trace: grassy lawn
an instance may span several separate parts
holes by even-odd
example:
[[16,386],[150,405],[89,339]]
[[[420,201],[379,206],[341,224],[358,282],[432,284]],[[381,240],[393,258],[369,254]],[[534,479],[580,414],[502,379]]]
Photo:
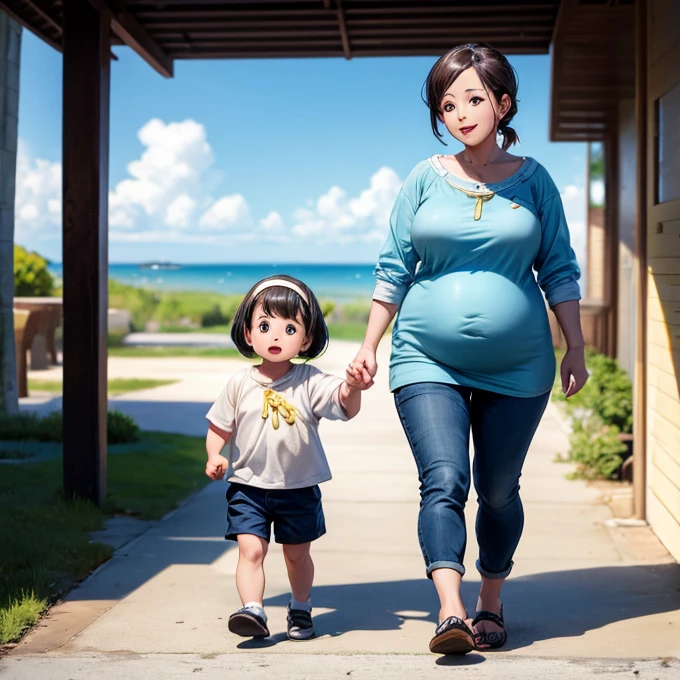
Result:
[[142,519],[158,519],[175,507],[182,500],[205,484],[204,470],[205,456],[203,439],[170,434],[143,432],[143,441],[134,444],[110,446],[108,461],[108,494],[103,510],[83,501],[65,502],[61,495],[62,473],[61,460],[2,465],[0,477],[0,628],[0,644],[18,639],[24,631],[35,623],[45,608],[111,556],[112,549],[102,543],[90,543],[89,532],[103,528],[106,518],[118,514],[134,515]]
[[[179,381],[173,380],[135,379],[110,379],[108,382],[108,396],[118,396],[125,393],[157,387],[176,383]],[[36,391],[43,392],[62,393],[62,381],[44,381],[30,380],[28,385],[29,393]]]

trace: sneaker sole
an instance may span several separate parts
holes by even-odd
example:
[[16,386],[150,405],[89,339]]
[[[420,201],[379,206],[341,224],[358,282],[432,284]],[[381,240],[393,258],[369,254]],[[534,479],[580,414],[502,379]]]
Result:
[[465,654],[475,649],[474,641],[464,631],[458,630],[451,630],[445,632],[431,640],[429,647],[431,652],[441,654]]
[[315,637],[315,632],[313,631],[312,630],[311,634],[307,634],[306,636],[292,637],[291,633],[287,633],[287,636],[289,640],[294,641],[304,641],[312,639]]
[[253,619],[245,615],[237,614],[231,616],[228,622],[228,629],[235,634],[244,637],[264,638],[270,635],[268,628],[263,626]]

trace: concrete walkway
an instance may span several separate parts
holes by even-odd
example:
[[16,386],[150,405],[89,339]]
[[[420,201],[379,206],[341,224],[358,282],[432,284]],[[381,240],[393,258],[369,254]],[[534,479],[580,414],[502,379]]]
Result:
[[[285,638],[285,609],[289,593],[280,547],[273,544],[266,563],[267,589],[265,601],[273,637],[257,643],[228,633],[225,620],[239,605],[234,583],[237,552],[223,540],[224,485],[212,482],[172,514],[123,547],[65,600],[0,665],[0,677],[4,679],[55,678],[178,678],[200,673],[201,678],[272,678],[431,678],[452,672],[447,666],[463,666],[467,678],[650,678],[680,678],[680,570],[648,528],[609,528],[610,512],[588,485],[563,478],[569,467],[552,462],[556,454],[567,450],[566,436],[555,411],[549,407],[532,446],[521,483],[526,517],[525,532],[503,595],[510,640],[504,650],[448,659],[429,654],[427,646],[435,625],[437,602],[432,584],[426,580],[416,534],[418,487],[415,467],[386,385],[388,358],[383,351],[377,385],[365,394],[363,412],[350,423],[324,422],[321,430],[335,479],[322,486],[329,533],[314,544],[316,579],[313,595],[317,639],[299,644]],[[115,399],[116,406],[138,418],[142,427],[198,434],[205,433],[204,413],[232,371],[244,365],[236,360],[186,359],[111,359],[110,377],[180,377],[181,383]],[[480,583],[473,565],[477,555],[473,526],[476,503],[472,496],[468,508],[469,532],[464,600],[472,610]],[[315,365],[341,375],[357,345],[337,342]]]

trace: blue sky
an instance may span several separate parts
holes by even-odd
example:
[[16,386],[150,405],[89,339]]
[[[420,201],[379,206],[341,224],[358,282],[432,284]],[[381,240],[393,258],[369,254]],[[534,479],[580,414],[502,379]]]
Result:
[[[159,259],[187,262],[374,262],[385,236],[390,208],[401,182],[416,163],[436,152],[454,153],[460,149],[453,138],[445,148],[431,134],[428,111],[420,96],[422,84],[435,58],[399,58],[201,61],[176,62],[174,79],[164,79],[128,48],[116,48],[112,71],[110,160],[110,262],[132,262]],[[61,261],[61,55],[26,31],[22,39],[16,241],[56,261]],[[514,152],[533,157],[546,166],[561,191],[577,254],[583,248],[586,145],[548,142],[550,58],[546,56],[510,56],[519,76],[519,112],[513,123],[523,142]]]

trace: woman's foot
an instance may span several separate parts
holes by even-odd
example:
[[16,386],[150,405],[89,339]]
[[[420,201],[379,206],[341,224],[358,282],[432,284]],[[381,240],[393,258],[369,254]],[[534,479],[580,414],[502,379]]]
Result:
[[477,605],[477,612],[472,622],[472,627],[476,649],[496,649],[501,647],[507,642],[507,634],[504,623],[502,602],[498,601],[495,606],[486,607],[480,598]]
[[466,620],[456,616],[449,616],[440,623],[436,628],[434,637],[431,640],[429,646],[431,652],[442,654],[465,654],[471,651],[475,648],[475,644],[473,632]]

